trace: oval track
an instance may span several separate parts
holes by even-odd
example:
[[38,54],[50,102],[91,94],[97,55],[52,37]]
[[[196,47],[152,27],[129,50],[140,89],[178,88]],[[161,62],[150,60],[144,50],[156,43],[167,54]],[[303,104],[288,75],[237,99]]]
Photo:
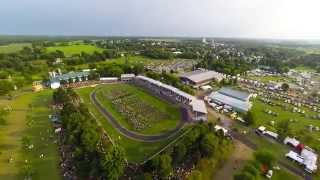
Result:
[[185,122],[182,118],[179,123],[175,128],[170,130],[167,132],[161,134],[151,135],[144,135],[130,130],[122,126],[107,110],[99,101],[96,96],[96,92],[101,88],[97,88],[99,89],[95,89],[90,95],[90,98],[93,103],[97,108],[102,115],[107,119],[109,123],[123,135],[131,139],[138,140],[136,141],[151,142],[155,142],[165,140],[177,134],[183,127],[185,123]]

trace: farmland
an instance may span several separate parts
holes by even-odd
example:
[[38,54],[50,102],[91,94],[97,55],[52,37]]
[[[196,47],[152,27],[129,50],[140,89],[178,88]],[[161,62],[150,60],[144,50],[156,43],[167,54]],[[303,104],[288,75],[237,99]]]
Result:
[[61,46],[47,47],[46,50],[48,52],[53,52],[58,50],[64,52],[65,56],[69,57],[70,56],[74,54],[81,54],[79,53],[84,52],[90,54],[91,54],[96,51],[98,52],[102,52],[104,50],[102,49],[92,45],[87,45],[81,44],[79,45],[75,45]]
[[29,47],[32,45],[29,43],[12,43],[14,44],[4,45],[0,46],[0,53],[12,53],[17,52],[23,49],[23,47]]

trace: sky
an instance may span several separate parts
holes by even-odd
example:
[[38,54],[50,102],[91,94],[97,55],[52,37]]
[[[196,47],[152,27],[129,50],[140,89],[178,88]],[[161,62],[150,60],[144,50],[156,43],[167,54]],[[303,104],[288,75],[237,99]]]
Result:
[[228,37],[251,38],[297,39],[320,39],[320,0],[1,0],[0,11],[0,34],[41,35],[85,35],[108,36],[171,36],[194,37]]

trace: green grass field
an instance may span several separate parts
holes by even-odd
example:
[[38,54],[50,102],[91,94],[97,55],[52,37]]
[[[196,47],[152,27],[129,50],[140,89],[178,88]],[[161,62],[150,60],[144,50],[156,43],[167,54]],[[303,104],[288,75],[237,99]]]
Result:
[[112,140],[119,144],[120,146],[124,148],[126,155],[128,161],[134,163],[139,163],[144,161],[144,160],[152,155],[168,144],[173,140],[176,138],[174,137],[173,137],[167,140],[153,143],[139,142],[128,138],[122,135],[110,125],[107,121],[91,102],[90,97],[91,92],[95,89],[92,87],[87,87],[89,88],[85,88],[77,89],[76,91],[81,97],[83,102],[87,105],[89,109],[93,114],[101,123],[104,128]]
[[14,43],[12,44],[0,46],[0,53],[12,53],[17,52],[23,49],[23,47],[29,47],[32,45],[29,43]]
[[[131,130],[136,131],[143,134],[156,134],[163,133],[167,131],[176,127],[181,118],[180,113],[179,107],[170,104],[150,94],[143,89],[132,85],[124,84],[116,84],[112,85],[107,85],[103,86],[98,90],[97,95],[98,99],[123,126]],[[108,94],[112,96],[114,92],[119,93],[125,93],[128,95],[123,98],[118,98],[122,101],[125,101],[131,98],[135,101],[130,104],[126,105],[127,109],[130,109],[132,113],[143,115],[136,118],[141,122],[144,120],[148,121],[145,123],[152,127],[147,127],[143,129],[139,130],[135,128],[132,122],[129,118],[125,117],[125,113],[120,113],[112,102],[106,97]],[[142,109],[139,105],[144,105]],[[129,103],[128,101],[124,103]],[[142,111],[144,112],[137,112]]]
[[[0,179],[11,180],[18,180],[23,179],[21,173],[21,169],[25,163],[26,159],[30,165],[31,163],[35,173],[32,179],[41,180],[43,179],[54,180],[62,179],[58,167],[59,157],[57,151],[57,146],[53,143],[55,138],[49,136],[54,134],[49,121],[48,118],[50,111],[48,107],[51,101],[52,91],[44,91],[39,93],[29,93],[19,96],[13,100],[10,101],[6,100],[0,100],[0,106],[3,107],[9,106],[13,109],[7,118],[6,117],[7,124],[0,127]],[[21,139],[26,136],[29,137],[30,141],[34,148],[30,150],[23,150]],[[13,162],[9,163],[8,161],[12,156]],[[44,153],[44,157],[42,160],[39,156]],[[29,108],[31,104],[33,108]],[[28,121],[30,125],[26,125]]]
[[316,72],[316,70],[310,67],[304,66],[299,66],[295,68],[294,69],[300,72]]
[[[293,131],[293,133],[296,137],[300,137],[300,140],[306,144],[314,147],[318,146],[319,142],[317,139],[320,138],[320,132],[312,131],[314,132],[309,132],[307,128],[308,125],[313,124],[311,125],[320,127],[320,122],[319,120],[311,119],[310,117],[306,117],[303,115],[298,113],[294,113],[289,110],[289,111],[286,110],[281,107],[277,106],[272,106],[264,103],[258,100],[253,101],[253,106],[252,110],[255,121],[256,126],[258,126],[263,125],[267,127],[271,130],[276,131],[275,127],[270,124],[270,121],[274,121],[276,126],[280,121],[293,119],[294,121],[295,122],[291,122],[291,127]],[[305,114],[312,115],[316,115],[317,113],[309,110],[306,108],[300,108],[304,110],[305,110]],[[276,112],[280,115],[276,116],[270,115],[264,112],[266,110],[271,110],[272,112]],[[293,107],[291,104],[289,107]]]
[[248,78],[252,80],[256,80],[261,82],[264,83],[269,83],[270,81],[277,82],[292,82],[292,79],[288,78],[289,77],[275,76],[249,76]]
[[79,53],[83,52],[91,54],[96,51],[101,52],[104,50],[102,49],[92,45],[87,45],[81,44],[83,45],[78,45],[60,46],[49,47],[45,50],[48,52],[53,52],[57,50],[64,52],[65,56],[69,57],[70,56],[74,54],[81,54]]

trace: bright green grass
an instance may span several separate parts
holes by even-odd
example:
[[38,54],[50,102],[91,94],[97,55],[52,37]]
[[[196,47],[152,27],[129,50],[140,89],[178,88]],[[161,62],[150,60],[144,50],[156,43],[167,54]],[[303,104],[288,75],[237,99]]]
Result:
[[[310,142],[303,142],[310,146],[316,146],[318,145],[318,141],[316,139],[320,138],[320,132],[308,132],[307,127],[307,126],[311,124],[315,126],[319,126],[320,128],[320,121],[309,118],[307,118],[302,115],[298,113],[294,113],[290,111],[285,111],[282,107],[276,106],[272,106],[265,104],[258,100],[253,101],[253,106],[252,110],[254,118],[256,121],[256,126],[264,125],[275,132],[276,128],[270,125],[270,121],[275,121],[275,127],[280,121],[293,119],[297,121],[298,122],[292,122],[291,125],[294,135],[298,137],[301,136],[302,140],[304,141],[309,139]],[[277,117],[270,115],[264,112],[266,109],[271,111],[276,112],[279,114]],[[312,111],[311,111],[306,108],[300,108],[306,111],[305,112],[305,113],[310,115],[314,115],[317,113]],[[313,137],[314,141],[310,140],[310,138],[305,139],[302,135],[306,133],[306,131],[308,135]]]
[[292,82],[292,79],[288,78],[289,77],[275,76],[249,76],[248,78],[250,79],[259,81],[263,83],[269,83],[270,81],[277,82]]
[[283,170],[278,170],[280,171],[274,171],[274,173],[271,179],[272,180],[301,180],[302,178],[291,173],[287,171]]
[[12,53],[17,52],[23,49],[23,47],[29,47],[32,45],[29,43],[14,43],[12,44],[0,46],[0,53]]
[[[62,179],[58,167],[59,157],[57,151],[57,146],[53,143],[54,139],[49,139],[49,135],[46,130],[49,130],[53,134],[52,126],[48,119],[48,115],[51,111],[47,108],[50,103],[52,94],[51,91],[45,91],[38,93],[29,93],[22,95],[11,101],[4,100],[0,100],[1,107],[9,105],[16,110],[12,111],[7,118],[7,123],[9,124],[0,127],[0,150],[2,153],[0,156],[0,179],[10,180],[23,179],[20,173],[22,167],[25,160],[27,160],[32,163],[35,170],[35,174],[32,179],[40,180],[44,179],[53,180],[57,180]],[[21,148],[21,138],[24,136],[29,136],[34,147],[31,151],[27,152]],[[33,119],[34,123],[30,126],[26,126],[27,117]],[[9,164],[8,159],[13,156],[14,162]],[[40,154],[44,154],[45,158],[40,160]],[[32,111],[29,107],[29,104],[33,105]]]
[[179,107],[170,104],[156,97],[151,95],[143,89],[132,85],[124,84],[115,84],[111,85],[104,85],[98,90],[97,95],[98,99],[122,125],[131,130],[135,131],[134,127],[130,122],[130,120],[125,118],[124,115],[117,111],[113,104],[103,95],[103,92],[122,90],[125,89],[127,93],[134,94],[140,101],[145,102],[156,108],[159,111],[168,115],[168,119],[158,119],[158,117],[154,117],[155,121],[150,120],[151,127],[138,131],[139,133],[146,134],[156,134],[163,133],[177,126],[178,123],[181,119]]
[[104,50],[102,49],[92,45],[70,45],[68,46],[59,46],[49,47],[45,50],[48,52],[53,52],[57,50],[63,51],[66,57],[70,56],[74,54],[81,54],[79,53],[83,52],[91,54],[96,51],[101,52]]
[[304,66],[299,66],[295,68],[294,69],[300,72],[315,72],[316,70],[310,67]]
[[126,155],[128,161],[134,163],[138,163],[142,162],[146,159],[152,155],[157,152],[163,147],[176,138],[174,137],[168,140],[152,143],[139,142],[128,138],[122,135],[108,123],[106,119],[100,113],[96,108],[94,104],[92,104],[90,98],[90,93],[95,89],[91,87],[87,87],[89,88],[85,88],[77,89],[76,91],[81,97],[83,101],[89,108],[89,109],[100,122],[111,138],[114,141],[124,148]]

